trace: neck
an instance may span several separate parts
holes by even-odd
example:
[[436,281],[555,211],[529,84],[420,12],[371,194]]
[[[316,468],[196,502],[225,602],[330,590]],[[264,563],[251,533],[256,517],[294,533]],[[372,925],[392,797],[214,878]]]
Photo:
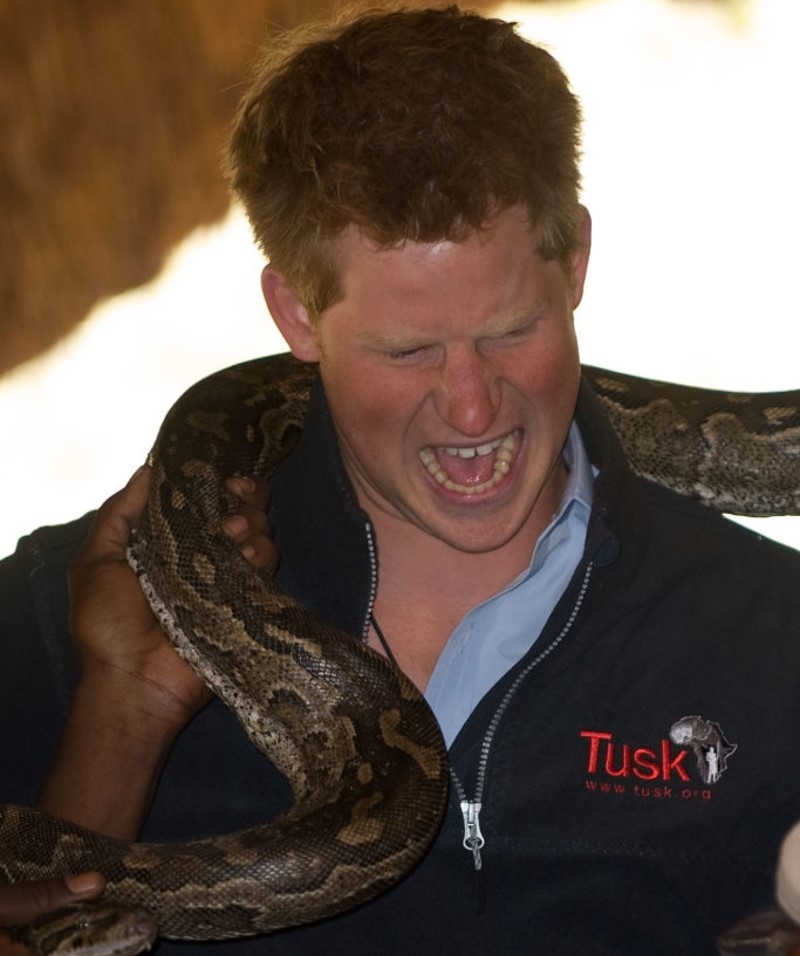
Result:
[[380,575],[379,592],[386,596],[396,593],[401,600],[413,594],[415,602],[429,596],[435,600],[465,604],[465,611],[501,590],[528,565],[538,535],[515,541],[514,545],[491,551],[474,553],[462,551],[410,524],[390,519],[373,521],[379,548]]
[[[483,553],[470,553],[456,549],[408,522],[382,513],[371,515],[379,547],[379,581],[374,613],[379,629],[373,627],[370,642],[373,647],[393,660],[421,690],[425,688],[446,642],[457,625],[472,608],[502,590],[529,565],[536,541],[543,528],[536,528],[529,534],[519,535],[506,547]],[[390,655],[380,640],[379,631],[391,649]]]

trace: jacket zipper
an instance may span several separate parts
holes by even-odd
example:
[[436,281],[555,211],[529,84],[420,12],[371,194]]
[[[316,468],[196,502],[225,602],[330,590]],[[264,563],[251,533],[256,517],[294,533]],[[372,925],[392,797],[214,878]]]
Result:
[[[450,764],[450,775],[459,801],[464,826],[463,847],[472,854],[474,868],[477,872],[483,868],[481,852],[486,842],[480,828],[480,813],[483,807],[486,774],[491,747],[503,715],[517,691],[530,672],[559,646],[572,628],[585,598],[594,566],[591,560],[586,567],[579,591],[569,617],[554,640],[525,666],[506,691],[489,724],[481,745],[475,791],[472,799],[468,798],[464,787]],[[367,609],[362,630],[362,640],[367,643],[377,589],[377,556],[373,529],[368,519],[365,526],[370,568],[370,587]]]
[[486,842],[480,828],[480,814],[483,807],[486,775],[491,747],[503,715],[520,687],[531,671],[554,651],[571,630],[586,596],[594,564],[588,562],[581,585],[570,615],[559,633],[547,647],[528,663],[512,682],[495,711],[484,736],[481,747],[474,796],[469,800],[465,789],[451,765],[450,773],[460,805],[464,826],[463,847],[472,854],[475,871],[482,870],[481,852]]
[[370,521],[365,518],[365,528],[369,560],[370,568],[370,588],[368,598],[367,610],[362,628],[362,640],[365,644],[368,642],[370,625],[377,593],[378,576],[377,553],[374,533]]

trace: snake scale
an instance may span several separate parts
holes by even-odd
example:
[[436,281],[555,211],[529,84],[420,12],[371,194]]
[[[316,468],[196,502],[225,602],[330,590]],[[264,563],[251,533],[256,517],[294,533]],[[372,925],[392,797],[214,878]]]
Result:
[[[278,589],[268,574],[253,570],[220,529],[221,519],[237,510],[238,503],[224,488],[224,478],[235,474],[269,476],[299,437],[315,370],[285,354],[234,366],[195,384],[169,411],[155,444],[150,499],[128,555],[152,606],[176,648],[235,714],[255,745],[283,772],[292,787],[293,805],[284,816],[248,830],[182,844],[126,844],[53,819],[30,808],[0,805],[0,883],[98,869],[108,876],[106,899],[145,909],[156,919],[159,935],[183,939],[217,939],[264,933],[329,916],[369,899],[402,878],[422,856],[437,832],[447,799],[448,779],[445,749],[435,720],[417,689],[384,658],[320,620]],[[743,396],[654,382],[584,366],[584,372],[605,407],[637,472],[722,510],[748,514],[800,514],[800,392]]]

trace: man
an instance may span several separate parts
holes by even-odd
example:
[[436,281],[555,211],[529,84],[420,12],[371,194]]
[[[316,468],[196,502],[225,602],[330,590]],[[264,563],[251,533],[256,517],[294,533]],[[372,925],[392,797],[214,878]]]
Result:
[[[798,660],[793,651],[800,603],[794,596],[798,557],[633,476],[599,406],[581,380],[572,313],[581,300],[589,253],[591,221],[578,200],[578,106],[556,61],[504,23],[448,10],[374,13],[268,47],[242,107],[231,144],[231,179],[270,263],[261,278],[265,299],[292,352],[321,372],[300,445],[273,477],[270,517],[281,558],[278,580],[313,609],[394,660],[425,691],[448,741],[455,780],[448,813],[431,853],[400,885],[353,913],[258,940],[216,945],[212,951],[334,954],[531,952],[576,954],[713,953],[716,933],[769,899],[777,845],[800,808]],[[250,751],[233,722],[166,646],[121,556],[146,494],[146,471],[101,510],[74,570],[73,626],[83,668],[41,806],[110,833],[172,839],[249,825],[285,808],[288,794],[266,762]],[[10,719],[21,726],[35,718],[44,738],[2,798],[29,800],[70,686],[62,593],[50,572],[42,586],[58,593],[58,621],[46,627],[26,608],[7,639],[35,706],[12,694]],[[25,573],[65,564],[84,528],[36,535],[3,572],[17,607]],[[265,562],[264,529],[254,516],[263,488],[239,485],[247,513],[233,530]],[[191,945],[164,943],[161,953],[192,952]],[[51,702],[39,700],[44,679],[52,682]]]

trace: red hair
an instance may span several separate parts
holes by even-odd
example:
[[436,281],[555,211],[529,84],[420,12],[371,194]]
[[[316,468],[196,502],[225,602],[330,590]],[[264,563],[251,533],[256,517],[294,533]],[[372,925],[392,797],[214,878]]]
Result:
[[559,64],[549,53],[519,36],[514,24],[462,11],[453,5],[445,9],[372,11],[347,21],[302,28],[270,41],[262,51],[251,87],[242,101],[229,147],[228,170],[233,190],[244,206],[259,244],[276,269],[283,272],[313,317],[337,300],[338,288],[332,241],[351,224],[382,247],[413,241],[457,240],[488,222],[497,212],[519,202],[528,209],[542,255],[566,261],[575,246],[578,220],[580,107]]

